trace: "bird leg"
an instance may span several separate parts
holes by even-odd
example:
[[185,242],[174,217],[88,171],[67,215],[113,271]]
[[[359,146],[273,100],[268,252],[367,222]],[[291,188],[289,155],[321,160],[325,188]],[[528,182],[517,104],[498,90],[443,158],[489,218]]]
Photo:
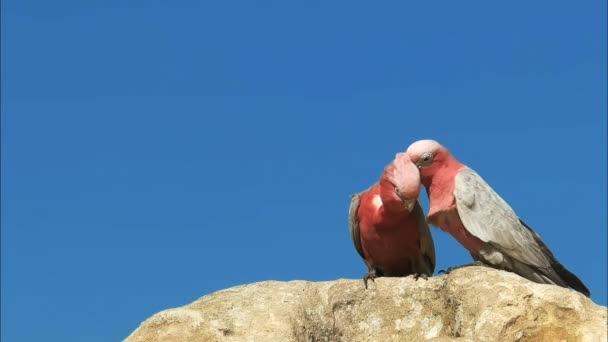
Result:
[[368,280],[370,280],[373,282],[375,282],[374,278],[378,277],[378,275],[376,271],[376,269],[370,269],[363,277],[363,281],[366,289],[368,289]]
[[485,264],[483,262],[479,261],[476,260],[476,261],[469,263],[456,266],[449,267],[445,270],[441,270],[437,273],[440,274],[448,274],[457,269],[473,266],[485,266]]

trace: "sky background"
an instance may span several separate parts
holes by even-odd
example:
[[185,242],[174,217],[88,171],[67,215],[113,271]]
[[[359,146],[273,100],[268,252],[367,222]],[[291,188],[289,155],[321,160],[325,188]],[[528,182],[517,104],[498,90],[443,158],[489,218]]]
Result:
[[[419,3],[352,1],[317,2],[255,1],[159,1],[3,0],[2,5],[2,142],[1,339],[8,341],[119,341],[155,312],[191,302],[201,296],[229,286],[265,280],[360,278],[366,271],[350,240],[347,224],[348,196],[373,184],[392,157],[418,138],[433,138],[444,144],[456,157],[480,173],[542,237],[557,257],[589,286],[594,302],[607,304],[606,1],[544,1]],[[438,269],[470,261],[468,254],[447,234],[433,228]],[[423,207],[427,208],[426,194],[421,191]]]

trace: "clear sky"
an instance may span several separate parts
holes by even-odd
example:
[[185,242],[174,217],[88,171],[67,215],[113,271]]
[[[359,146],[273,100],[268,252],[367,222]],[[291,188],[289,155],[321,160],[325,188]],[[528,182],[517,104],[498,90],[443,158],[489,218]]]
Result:
[[[360,278],[366,270],[350,240],[347,225],[348,196],[372,184],[395,153],[419,138],[434,138],[447,146],[456,157],[480,173],[542,237],[557,257],[589,286],[594,302],[607,304],[606,2],[602,1],[419,2],[319,1],[159,1],[3,0],[2,5],[2,318],[2,341],[117,341],[127,336],[142,320],[163,309],[184,305],[208,293],[234,285],[265,280]],[[433,228],[439,269],[470,261],[468,254],[447,234]]]

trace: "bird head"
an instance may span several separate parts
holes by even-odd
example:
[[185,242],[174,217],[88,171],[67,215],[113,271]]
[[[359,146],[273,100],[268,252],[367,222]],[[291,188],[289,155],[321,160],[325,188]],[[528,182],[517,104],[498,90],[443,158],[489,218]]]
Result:
[[422,183],[426,184],[440,168],[452,159],[452,158],[447,149],[434,140],[420,140],[411,144],[406,151],[412,162],[419,170]]
[[396,153],[394,160],[385,167],[383,175],[383,179],[392,185],[394,189],[394,194],[400,198],[403,202],[405,207],[410,211],[412,210],[418,198],[420,187],[420,176],[416,166],[405,152]]

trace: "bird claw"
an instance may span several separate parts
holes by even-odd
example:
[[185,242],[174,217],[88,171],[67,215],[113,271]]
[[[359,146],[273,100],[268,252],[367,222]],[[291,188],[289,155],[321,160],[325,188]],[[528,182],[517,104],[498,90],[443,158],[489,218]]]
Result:
[[375,283],[375,279],[377,276],[376,272],[377,271],[373,270],[371,271],[370,271],[363,276],[363,281],[366,289],[368,289],[368,281],[370,280]]
[[420,278],[425,279],[423,280],[428,280],[428,275],[423,273],[419,274],[420,273],[414,273],[413,276],[414,280],[416,280],[416,281]]
[[483,266],[484,264],[480,261],[475,261],[473,262],[456,266],[448,267],[447,269],[438,271],[438,273],[439,275],[448,274],[457,269],[474,266]]
[[438,271],[438,275],[450,274],[449,273],[454,269],[451,267],[446,268],[448,269],[443,270],[443,269]]

